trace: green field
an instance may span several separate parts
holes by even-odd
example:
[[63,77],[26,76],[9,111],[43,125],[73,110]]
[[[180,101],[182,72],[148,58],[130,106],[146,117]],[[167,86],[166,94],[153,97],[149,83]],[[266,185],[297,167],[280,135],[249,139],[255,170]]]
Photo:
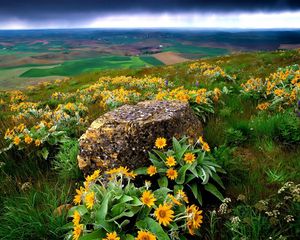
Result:
[[228,54],[229,52],[227,49],[223,48],[217,48],[205,47],[201,47],[193,45],[186,45],[178,43],[177,43],[172,46],[163,48],[163,51],[166,52],[173,52],[189,54],[198,54],[204,57],[210,57],[224,55]]
[[138,68],[143,67],[160,65],[162,63],[154,58],[149,56],[143,57],[138,57],[116,56],[105,56],[101,57],[78,60],[67,61],[59,65],[52,68],[40,69],[42,68],[33,68],[21,74],[21,77],[35,77],[58,76],[72,76],[80,74],[84,72],[98,71],[107,69],[128,68]]

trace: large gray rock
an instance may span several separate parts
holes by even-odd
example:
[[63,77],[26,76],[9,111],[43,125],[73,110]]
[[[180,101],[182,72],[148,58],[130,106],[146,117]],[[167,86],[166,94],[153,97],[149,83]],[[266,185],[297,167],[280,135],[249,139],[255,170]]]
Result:
[[199,119],[195,115],[187,103],[176,101],[147,101],[141,102],[136,105],[125,105],[103,115],[93,122],[86,132],[80,139],[80,153],[78,156],[78,162],[80,169],[87,173],[94,169],[100,169],[104,170],[120,166],[126,166],[132,169],[143,166],[149,165],[148,155],[148,151],[152,149],[157,137],[165,137],[170,141],[173,136],[178,138],[185,135],[195,139],[202,134],[202,125]]

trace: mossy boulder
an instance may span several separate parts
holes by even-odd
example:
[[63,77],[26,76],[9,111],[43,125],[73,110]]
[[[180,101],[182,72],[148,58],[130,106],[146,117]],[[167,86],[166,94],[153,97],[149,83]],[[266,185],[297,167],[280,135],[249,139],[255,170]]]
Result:
[[80,152],[78,156],[78,160],[79,168],[86,173],[88,173],[95,169],[100,169],[104,170],[120,166],[126,166],[132,169],[143,166],[149,166],[148,151],[152,149],[157,137],[163,137],[167,138],[169,143],[173,136],[178,138],[185,135],[195,139],[202,134],[202,125],[199,119],[195,115],[187,103],[176,101],[145,101],[134,105],[125,105],[118,108],[103,115],[94,121],[85,133],[80,137]]

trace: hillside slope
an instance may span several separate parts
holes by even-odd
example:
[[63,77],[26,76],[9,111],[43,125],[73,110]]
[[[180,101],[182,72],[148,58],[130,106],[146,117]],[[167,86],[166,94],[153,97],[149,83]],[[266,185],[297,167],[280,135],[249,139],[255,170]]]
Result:
[[[203,195],[204,222],[198,233],[205,239],[275,239],[296,239],[299,235],[299,191],[300,149],[300,105],[299,101],[300,87],[300,51],[278,51],[270,52],[244,53],[204,59],[167,66],[138,69],[108,70],[87,73],[62,81],[46,82],[31,86],[23,91],[0,91],[0,132],[1,136],[0,147],[6,149],[0,156],[1,167],[0,178],[3,183],[0,187],[1,210],[0,215],[0,238],[7,239],[62,239],[67,230],[61,227],[67,222],[65,215],[55,216],[51,213],[61,204],[72,203],[74,190],[83,179],[76,165],[76,157],[78,150],[77,140],[93,120],[105,112],[124,104],[133,104],[143,100],[156,99],[188,101],[204,124],[204,138],[210,148],[210,155],[227,173],[221,175],[225,187],[221,194],[232,199],[223,201],[228,211],[220,213],[219,200],[207,194]],[[287,199],[278,194],[278,190],[284,184],[291,181],[285,188]],[[31,216],[28,226],[24,219]],[[261,199],[268,199],[267,207]],[[48,225],[46,230],[39,227]],[[280,215],[271,213],[276,210]],[[33,200],[36,193],[38,199]],[[11,232],[17,224],[18,228]]]

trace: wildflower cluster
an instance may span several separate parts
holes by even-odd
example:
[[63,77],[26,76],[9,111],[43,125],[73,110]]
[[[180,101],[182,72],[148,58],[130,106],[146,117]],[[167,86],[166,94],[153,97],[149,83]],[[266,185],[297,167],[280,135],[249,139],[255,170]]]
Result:
[[146,180],[144,186],[136,187],[134,181],[137,175],[134,171],[130,171],[127,167],[119,167],[108,170],[101,175],[98,169],[91,175],[86,177],[85,181],[81,187],[76,190],[76,194],[73,201],[76,206],[72,207],[69,211],[69,216],[73,218],[72,225],[72,229],[66,237],[77,240],[83,237],[95,236],[100,239],[134,239],[138,240],[149,239],[179,239],[175,237],[184,234],[197,235],[203,221],[202,210],[197,206],[193,204],[189,205],[189,200],[186,193],[181,189],[174,191],[166,187],[155,189],[151,189],[152,183]]
[[205,120],[205,116],[210,113],[214,113],[214,108],[213,103],[218,101],[220,98],[222,94],[222,92],[219,88],[215,88],[215,89],[211,91],[204,88],[201,88],[197,90],[190,90],[186,89],[182,86],[172,90],[166,89],[157,93],[155,99],[158,100],[177,100],[185,102],[189,102],[191,106],[197,115],[201,117]]
[[[86,103],[93,103],[98,102],[100,106],[104,109],[111,109],[127,103],[137,102],[140,100],[153,98],[153,94],[159,89],[165,87],[165,81],[161,78],[146,76],[143,78],[136,78],[128,76],[118,76],[116,77],[102,77],[95,83],[84,89],[77,91],[77,96],[79,96],[80,100]],[[147,93],[144,93],[145,89],[153,90]]]
[[203,78],[208,79],[211,81],[218,80],[229,80],[233,81],[236,79],[236,75],[232,76],[229,75],[219,66],[212,65],[206,62],[196,62],[189,65],[189,72],[194,74],[196,73],[197,78],[205,77]]
[[257,109],[261,110],[272,109],[276,108],[280,111],[287,107],[294,105],[297,101],[300,90],[300,70],[298,65],[294,65],[283,68],[279,68],[276,72],[271,74],[265,79],[259,78],[253,78],[249,79],[246,83],[241,84],[243,94],[250,95],[260,100],[262,102],[257,105]]
[[[16,104],[15,99],[15,94],[13,94],[13,103],[9,106],[12,114],[12,121],[15,125],[7,129],[6,128],[4,139],[6,140],[7,146],[4,150],[6,151],[15,146],[20,150],[26,148],[31,149],[32,146],[40,148],[46,145],[55,145],[64,139],[72,135],[76,131],[80,129],[87,124],[88,119],[87,114],[87,108],[81,103],[73,103],[69,102],[65,104],[60,104],[53,110],[48,106],[44,106],[40,103],[28,102],[18,100]],[[42,151],[43,158],[47,158],[49,150],[45,147]],[[22,93],[23,99],[26,99]],[[20,100],[20,97],[16,98]]]
[[216,163],[214,158],[209,154],[210,150],[208,143],[204,141],[202,136],[192,145],[187,143],[189,139],[183,138],[179,141],[175,138],[172,139],[172,147],[166,150],[167,144],[167,140],[161,137],[156,139],[155,146],[156,149],[149,153],[150,160],[153,164],[148,167],[137,170],[138,172],[157,179],[158,184],[161,188],[168,187],[173,188],[175,192],[182,187],[186,192],[190,192],[199,203],[202,204],[202,191],[205,190],[211,193],[218,198],[222,200],[223,199],[222,195],[214,184],[218,184],[222,188],[224,188],[223,183],[217,173],[224,172],[220,166]]

